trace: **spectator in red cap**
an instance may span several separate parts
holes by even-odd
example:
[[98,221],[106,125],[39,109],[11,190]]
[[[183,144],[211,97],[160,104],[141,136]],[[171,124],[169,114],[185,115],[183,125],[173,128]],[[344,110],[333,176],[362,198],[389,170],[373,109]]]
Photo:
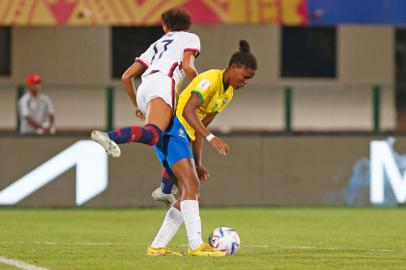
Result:
[[42,78],[37,74],[32,74],[26,78],[27,91],[21,98],[19,101],[19,114],[21,122],[20,131],[21,134],[54,134],[56,130],[54,124],[54,110],[53,105],[49,97],[41,92],[41,86]]

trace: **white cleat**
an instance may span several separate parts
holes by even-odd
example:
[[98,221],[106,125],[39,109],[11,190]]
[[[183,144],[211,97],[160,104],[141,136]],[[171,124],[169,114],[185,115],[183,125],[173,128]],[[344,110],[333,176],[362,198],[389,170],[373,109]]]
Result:
[[154,200],[157,201],[163,201],[167,206],[171,206],[175,204],[176,202],[176,200],[173,194],[166,194],[162,192],[161,187],[159,187],[153,191],[151,195]]
[[121,155],[121,151],[119,147],[114,141],[110,139],[107,133],[101,131],[95,130],[91,132],[91,139],[100,144],[105,150],[109,156],[116,158],[120,156]]
[[177,194],[179,190],[178,189],[175,184],[174,186],[173,184],[172,191],[171,193],[175,195],[176,194]]

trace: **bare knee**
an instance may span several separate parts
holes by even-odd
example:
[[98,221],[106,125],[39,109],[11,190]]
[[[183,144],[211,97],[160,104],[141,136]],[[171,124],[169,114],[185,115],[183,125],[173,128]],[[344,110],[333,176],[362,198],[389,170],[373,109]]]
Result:
[[179,161],[174,165],[172,166],[172,170],[178,179],[178,183],[181,187],[181,196],[182,200],[198,200],[199,191],[200,187],[200,182],[197,175],[193,160],[191,159],[184,159]]
[[182,191],[182,199],[185,200],[197,200],[199,195],[200,185],[200,183],[197,177],[192,175],[190,175],[190,176],[184,179],[183,178],[182,184],[183,182]]

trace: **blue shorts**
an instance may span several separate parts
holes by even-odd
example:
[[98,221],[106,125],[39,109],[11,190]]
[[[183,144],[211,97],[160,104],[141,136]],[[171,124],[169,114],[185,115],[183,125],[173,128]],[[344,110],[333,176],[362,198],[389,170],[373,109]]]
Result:
[[171,168],[174,164],[180,160],[188,158],[193,158],[193,154],[189,136],[187,134],[186,130],[182,124],[180,123],[178,118],[175,115],[167,129],[163,134],[159,142],[153,147],[160,161],[170,176],[174,176]]

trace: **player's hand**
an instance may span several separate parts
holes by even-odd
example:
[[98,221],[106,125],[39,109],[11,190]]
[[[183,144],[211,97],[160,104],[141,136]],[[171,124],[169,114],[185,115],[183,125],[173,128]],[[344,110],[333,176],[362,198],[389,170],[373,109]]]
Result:
[[219,138],[217,137],[213,137],[215,138],[211,139],[209,143],[222,155],[226,155],[229,151],[229,145]]
[[49,127],[40,127],[42,128],[38,128],[36,131],[37,134],[39,135],[43,135],[43,134],[47,135],[51,134],[50,129]]
[[56,133],[56,129],[55,126],[52,125],[51,127],[50,125],[49,132],[52,136],[53,135]]
[[198,175],[200,181],[207,181],[209,176],[209,174],[207,170],[201,165],[197,165],[196,167],[196,171]]
[[143,122],[145,122],[145,118],[143,114],[139,108],[137,107],[135,110],[135,114],[138,119]]

